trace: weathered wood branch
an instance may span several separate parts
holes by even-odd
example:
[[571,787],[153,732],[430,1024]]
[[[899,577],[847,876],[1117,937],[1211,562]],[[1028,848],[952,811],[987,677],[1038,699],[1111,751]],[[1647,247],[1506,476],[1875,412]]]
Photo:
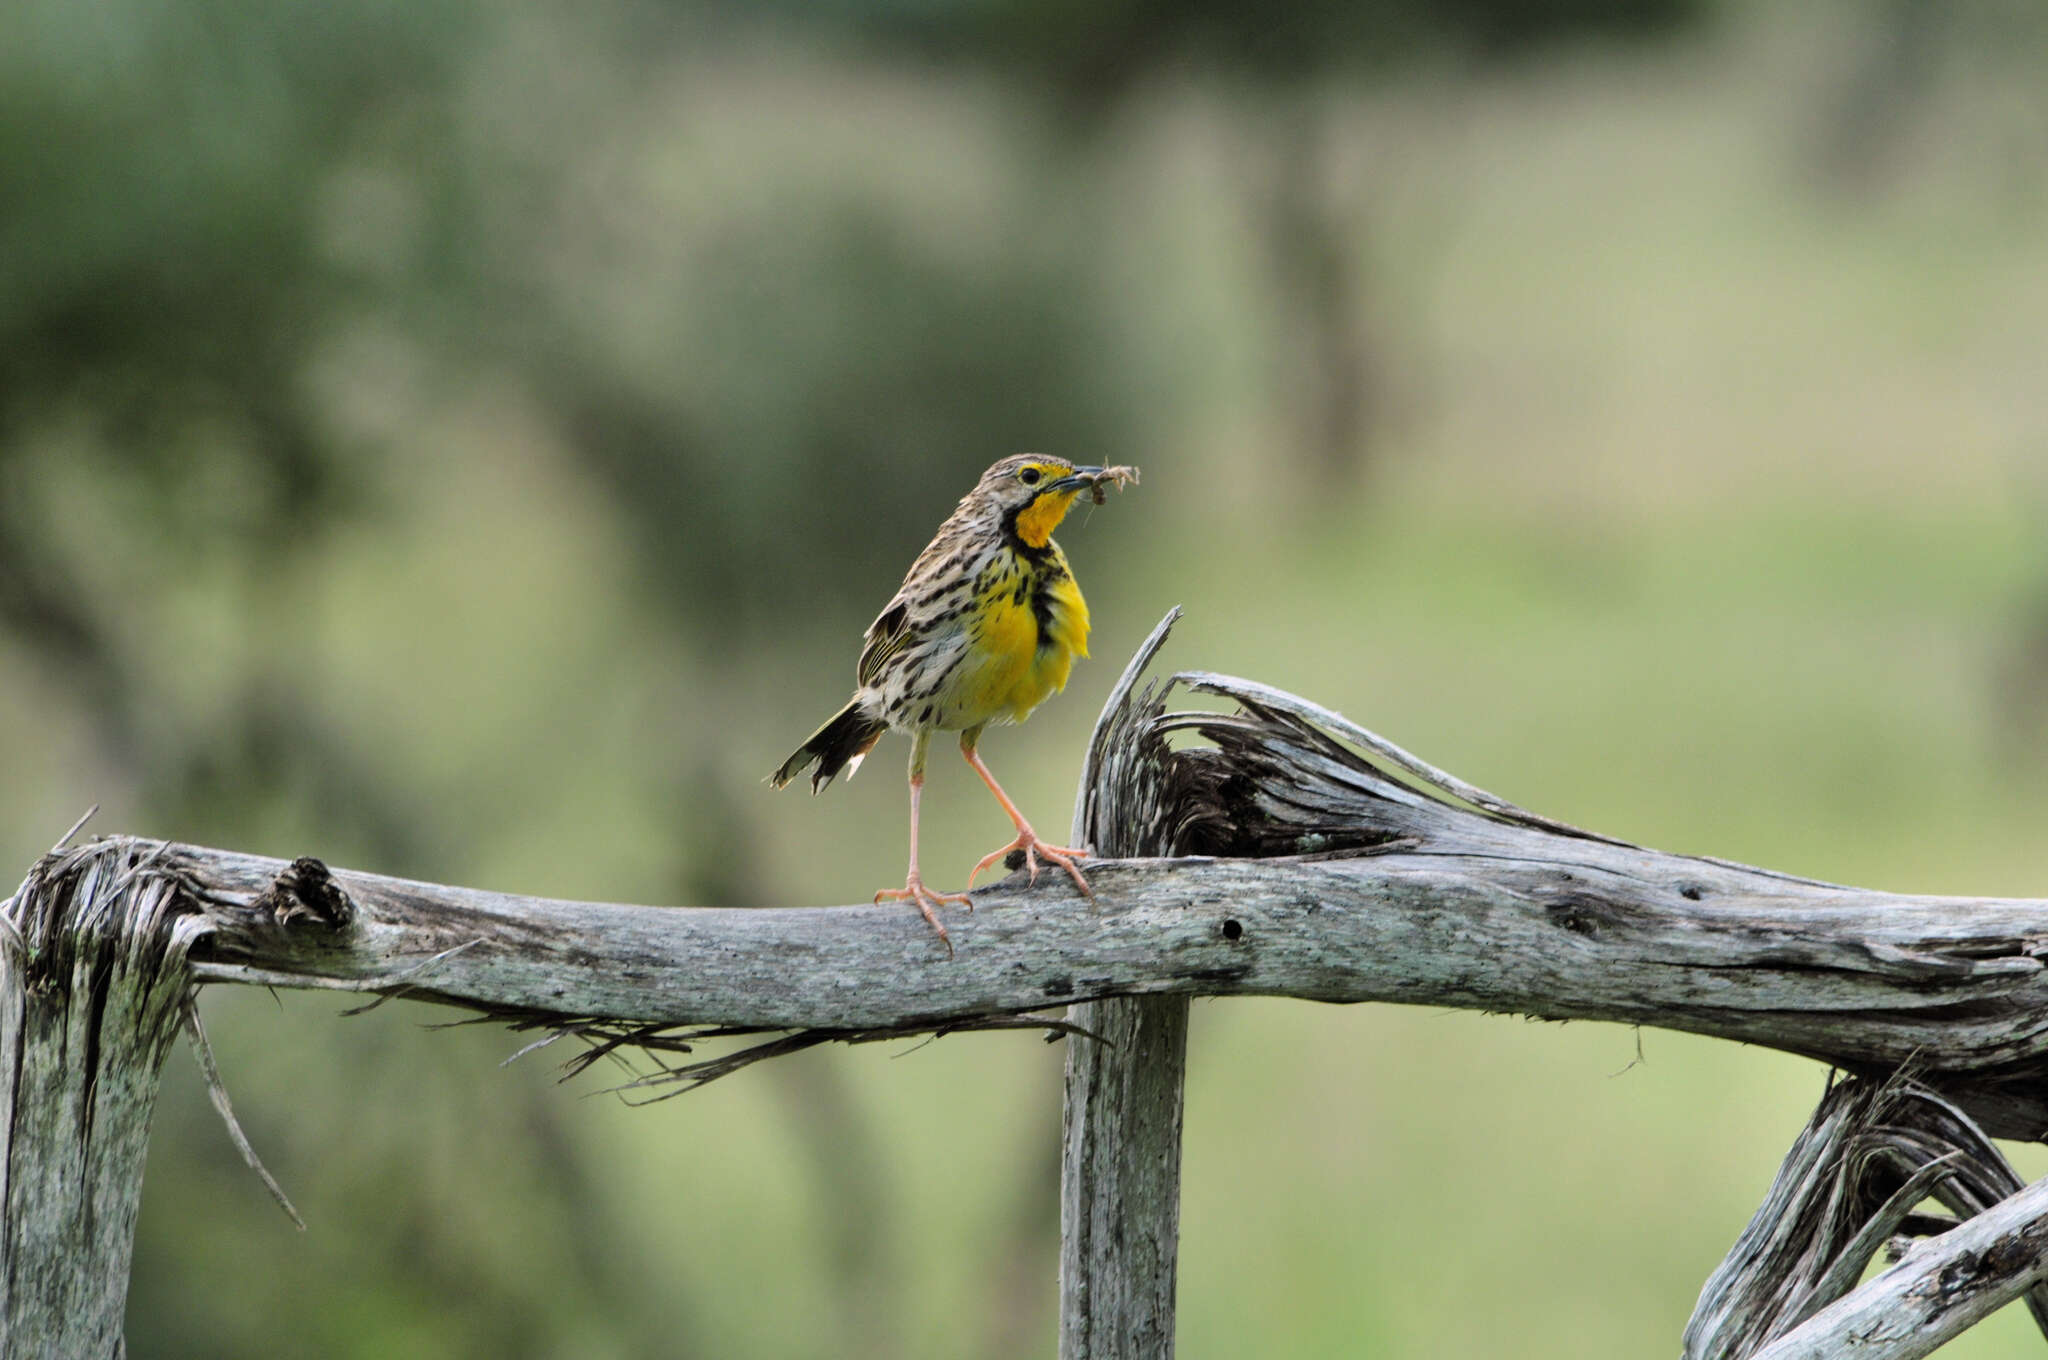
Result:
[[1899,896],[1810,884],[1733,866],[1586,841],[1453,851],[1415,846],[1377,855],[1269,860],[1107,861],[1091,866],[1094,905],[1047,877],[1032,891],[1012,881],[975,894],[981,910],[952,920],[959,955],[950,965],[914,913],[867,905],[794,909],[649,908],[556,901],[344,872],[332,875],[356,908],[353,923],[281,922],[264,904],[286,861],[121,837],[90,847],[110,861],[155,858],[144,877],[164,888],[191,934],[194,980],[393,993],[502,1013],[804,1029],[929,1024],[1129,994],[1271,995],[1332,1002],[1387,1001],[1659,1025],[1778,1047],[1853,1069],[1887,1069],[1917,1057],[1925,1079],[2001,1135],[2035,1137],[2048,1127],[2041,1077],[2048,1058],[2048,998],[2037,955],[2048,943],[2048,902]]
[[[2048,1334],[2048,1287],[2011,1245],[1989,1250],[1955,1225],[2022,1193],[2021,1178],[1980,1128],[1952,1105],[1903,1076],[1884,1083],[1853,1077],[1833,1085],[1796,1141],[1762,1205],[1705,1287],[1684,1336],[1683,1360],[1750,1360],[1760,1356],[1853,1354],[1899,1360],[1920,1356],[2024,1290],[2037,1324]],[[1913,1271],[1886,1275],[1850,1293],[1875,1255],[1903,1234],[1938,1235],[1912,1249]],[[2014,1228],[2048,1268],[2048,1226],[2026,1219]],[[1930,1198],[1953,1211],[1955,1219],[1914,1212]],[[1931,1292],[1917,1287],[1930,1278],[1938,1284]]]
[[[1390,1001],[1658,1025],[1766,1045],[1879,1076],[1912,1059],[1920,1077],[1997,1135],[2038,1139],[2048,1128],[2048,904],[2038,900],[1914,896],[1850,889],[1720,861],[1647,850],[1541,819],[1435,772],[1333,714],[1253,683],[1197,674],[1190,687],[1239,701],[1237,714],[1164,712],[1157,694],[1134,694],[1129,757],[1159,764],[1162,795],[1114,814],[1156,821],[1133,832],[1207,850],[1276,857],[1106,861],[1091,869],[1092,904],[1048,876],[1033,890],[1014,877],[976,895],[982,910],[954,919],[958,956],[949,963],[912,911],[864,906],[783,909],[655,908],[568,902],[426,883],[124,837],[75,852],[111,864],[148,862],[130,886],[155,885],[189,949],[193,980],[399,993],[512,1016],[831,1030],[930,1025],[1130,994],[1276,995],[1331,1002]],[[1169,734],[1198,732],[1216,744],[1170,749]]]
[[2048,1180],[2041,1180],[1951,1230],[1914,1247],[1900,1263],[1749,1357],[1753,1360],[1828,1360],[1848,1354],[1863,1360],[1919,1360],[2025,1292],[2037,1290],[2048,1277]]
[[[1092,904],[1048,876],[1033,890],[1014,878],[977,894],[980,910],[952,921],[959,956],[948,962],[913,911],[867,906],[786,909],[650,908],[566,902],[344,872],[331,876],[346,915],[290,886],[311,872],[274,859],[120,838],[99,847],[110,858],[144,858],[187,921],[194,980],[400,993],[538,1021],[607,1018],[666,1024],[833,1030],[926,1026],[1123,995],[1275,995],[1330,1002],[1390,1001],[1663,1026],[1775,1047],[1880,1077],[1904,1063],[1995,1135],[2037,1139],[2048,1131],[2048,902],[1899,895],[1842,887],[1725,862],[1648,850],[1542,819],[1433,770],[1330,712],[1251,682],[1194,674],[1185,684],[1238,702],[1239,712],[1165,712],[1158,692],[1133,693],[1119,762],[1157,767],[1146,779],[1121,767],[1108,786],[1156,790],[1112,809],[1138,838],[1235,856],[1100,862]],[[1173,748],[1167,738],[1186,731],[1214,743]]]

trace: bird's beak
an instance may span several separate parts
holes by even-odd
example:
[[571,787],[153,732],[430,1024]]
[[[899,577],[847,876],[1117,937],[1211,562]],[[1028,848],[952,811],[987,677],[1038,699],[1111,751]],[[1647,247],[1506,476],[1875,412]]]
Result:
[[1105,468],[1098,466],[1084,466],[1074,468],[1068,476],[1059,479],[1047,487],[1047,491],[1076,491],[1093,486],[1104,476]]

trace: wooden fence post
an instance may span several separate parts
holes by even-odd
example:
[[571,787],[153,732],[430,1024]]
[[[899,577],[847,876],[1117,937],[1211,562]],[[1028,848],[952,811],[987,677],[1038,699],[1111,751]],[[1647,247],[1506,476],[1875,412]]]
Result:
[[1169,1356],[1173,1353],[1184,1079],[1189,1001],[1180,995],[1107,1000],[1070,1007],[1069,1019],[1101,1040],[1070,1039],[1067,1058],[1061,1201],[1062,1226],[1060,1355],[1066,1360],[1118,1360]]
[[146,873],[136,843],[101,843],[62,853],[60,849],[37,865],[0,918],[0,1355],[13,1360],[112,1360],[125,1354],[122,1328],[148,1132],[163,1061],[184,1020],[192,983],[185,956],[189,941],[170,879]]
[[[1061,1190],[1061,1360],[1132,1360],[1173,1354],[1186,1048],[1190,1001],[1184,994],[1105,999],[1071,1006],[1067,1020],[1100,1040],[1072,1039],[1067,1044]],[[1163,853],[1168,847],[1149,845],[1156,821],[1142,815],[1153,791],[1123,782],[1157,772],[1159,765],[1127,766],[1115,758],[1131,716],[1130,692],[1180,614],[1176,608],[1148,636],[1110,695],[1089,746],[1073,823],[1073,840],[1114,858]]]

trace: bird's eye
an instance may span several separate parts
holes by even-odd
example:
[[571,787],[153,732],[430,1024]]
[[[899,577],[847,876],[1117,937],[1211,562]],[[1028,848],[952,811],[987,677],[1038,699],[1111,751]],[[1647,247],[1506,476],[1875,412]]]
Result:
[[1019,479],[1025,486],[1032,486],[1038,484],[1042,477],[1041,471],[1034,467],[1028,467],[1018,472]]

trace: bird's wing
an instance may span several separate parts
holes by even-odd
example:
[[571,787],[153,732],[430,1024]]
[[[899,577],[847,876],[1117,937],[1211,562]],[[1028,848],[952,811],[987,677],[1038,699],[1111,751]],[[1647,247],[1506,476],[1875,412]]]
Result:
[[908,601],[900,597],[891,602],[871,624],[866,632],[865,643],[857,665],[857,684],[864,688],[875,682],[890,659],[903,649],[910,639],[910,631],[907,626],[909,610]]

